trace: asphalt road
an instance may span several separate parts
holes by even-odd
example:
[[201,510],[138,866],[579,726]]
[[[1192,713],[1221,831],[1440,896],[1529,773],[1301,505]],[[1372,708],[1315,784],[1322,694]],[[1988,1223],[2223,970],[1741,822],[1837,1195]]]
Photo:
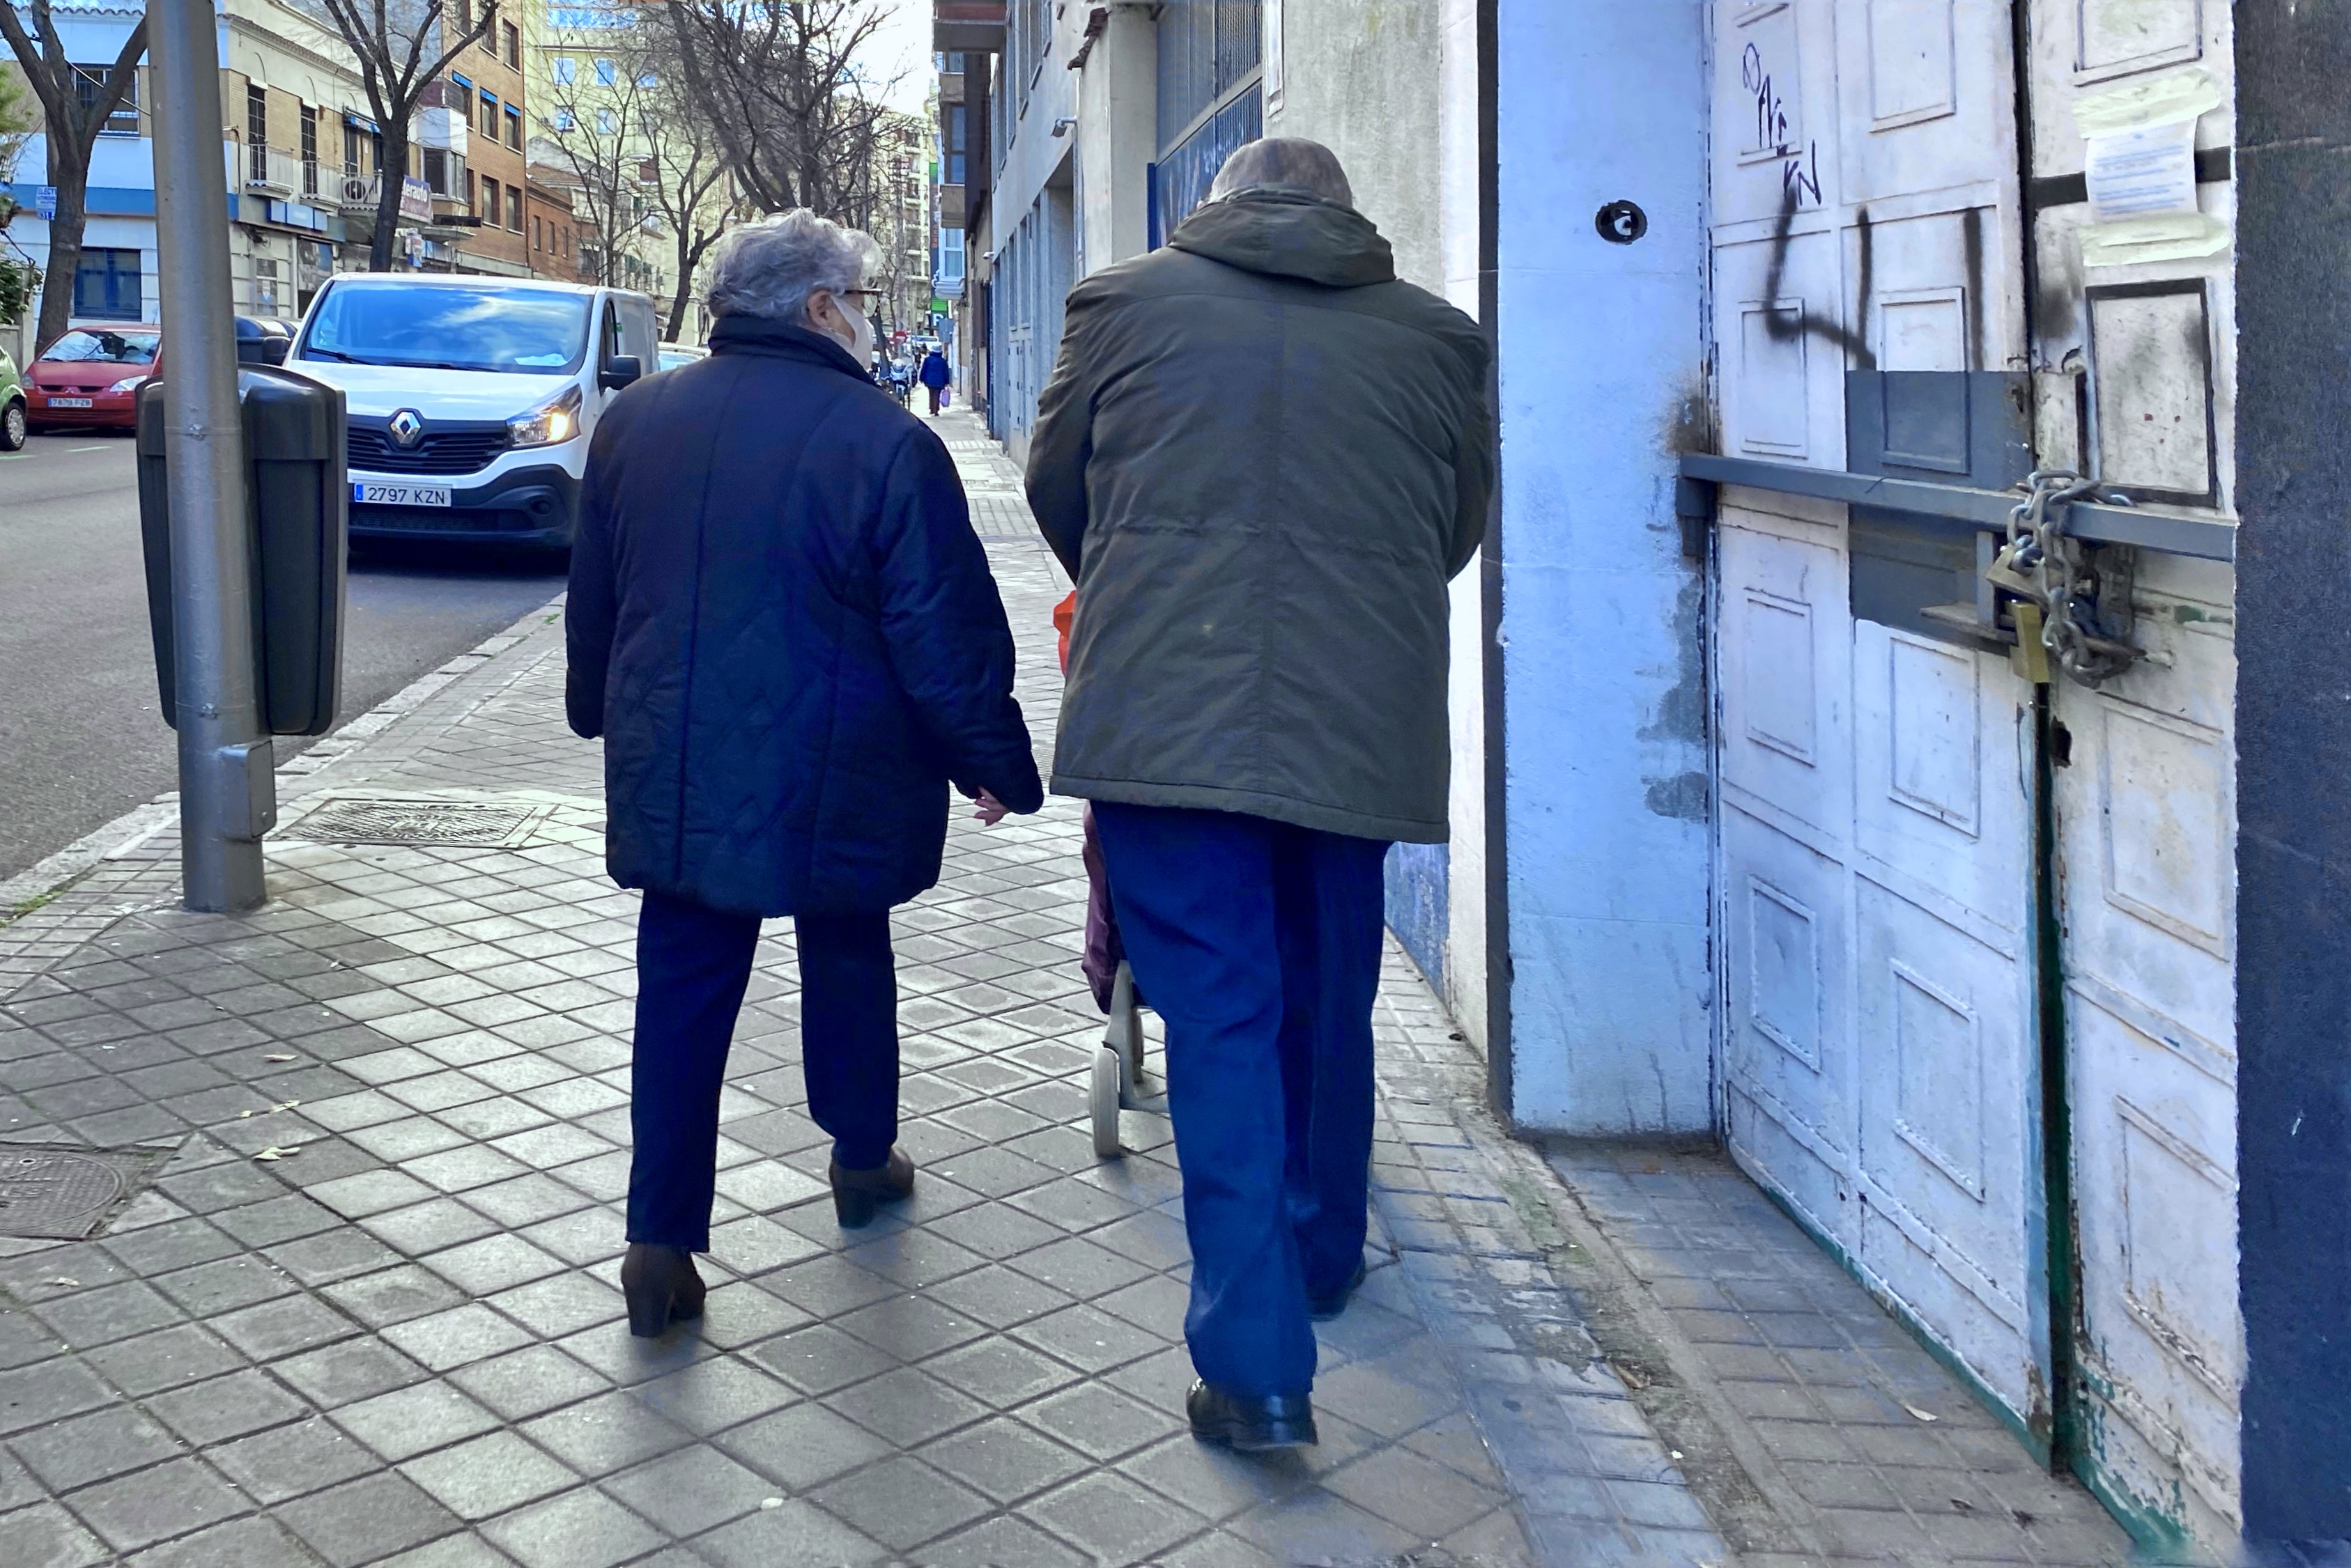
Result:
[[[159,717],[140,546],[132,441],[123,435],[36,436],[21,454],[0,454],[0,879],[12,875],[176,784],[173,738]],[[360,556],[350,572],[341,716],[356,717],[419,676],[500,629],[562,589],[562,561],[545,553],[516,557],[439,549]],[[281,761],[304,742],[280,740]]]

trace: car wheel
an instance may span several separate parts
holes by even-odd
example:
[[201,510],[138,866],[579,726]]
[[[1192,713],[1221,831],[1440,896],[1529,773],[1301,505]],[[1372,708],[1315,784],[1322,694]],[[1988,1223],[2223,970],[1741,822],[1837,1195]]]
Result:
[[21,400],[11,400],[0,412],[0,451],[18,452],[26,445],[30,431],[26,407]]

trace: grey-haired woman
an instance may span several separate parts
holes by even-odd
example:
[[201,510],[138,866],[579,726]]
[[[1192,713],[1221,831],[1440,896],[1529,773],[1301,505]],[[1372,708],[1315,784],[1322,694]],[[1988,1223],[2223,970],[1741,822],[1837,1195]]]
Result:
[[650,1335],[702,1310],[704,1290],[690,1254],[708,1248],[721,1082],[763,917],[793,917],[800,972],[801,1048],[811,1117],[833,1138],[828,1171],[841,1224],[854,1227],[913,1189],[913,1166],[896,1147],[897,1044],[889,911],[936,882],[952,785],[980,803],[982,819],[1038,809],[1043,794],[1013,689],[1013,640],[953,465],[938,438],[872,381],[864,283],[876,257],[871,240],[800,210],[737,229],[724,242],[706,293],[716,321],[708,358],[632,386],[600,421],[590,456],[568,607],[569,722],[581,736],[604,738],[610,872],[622,886],[643,889],[632,1087],[633,1152],[622,1280],[632,1333]]

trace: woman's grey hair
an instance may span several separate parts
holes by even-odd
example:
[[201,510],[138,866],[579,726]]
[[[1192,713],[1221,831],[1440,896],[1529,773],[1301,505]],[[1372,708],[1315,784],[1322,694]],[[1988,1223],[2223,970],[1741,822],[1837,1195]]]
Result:
[[838,293],[860,286],[879,267],[879,247],[864,232],[846,228],[807,209],[797,209],[734,228],[719,244],[705,289],[705,300],[714,316],[747,316],[800,324],[810,295],[819,289]]
[[1329,148],[1312,140],[1295,138],[1265,138],[1245,143],[1229,156],[1214,180],[1208,201],[1219,201],[1238,191],[1255,186],[1281,185],[1302,187],[1325,199],[1353,208],[1352,188],[1337,157]]

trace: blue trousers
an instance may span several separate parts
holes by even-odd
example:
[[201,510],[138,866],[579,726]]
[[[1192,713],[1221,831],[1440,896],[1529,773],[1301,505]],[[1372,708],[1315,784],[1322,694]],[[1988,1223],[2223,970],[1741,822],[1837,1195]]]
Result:
[[1241,815],[1095,802],[1093,809],[1117,916],[1138,986],[1166,1023],[1168,1087],[1193,1266],[1186,1336],[1199,1376],[1236,1394],[1292,1394],[1311,1388],[1317,1359],[1306,1298],[1340,1290],[1360,1262],[1365,1237],[1374,1110],[1372,1016],[1382,952],[1384,842],[1311,830]]
[[[714,1195],[720,1094],[733,1033],[750,974],[761,920],[648,890],[643,899],[638,937],[639,987],[632,1075],[633,1142],[626,1239],[706,1251]],[[801,1049],[810,1116],[834,1139],[833,1158],[844,1168],[872,1169],[885,1163],[896,1134],[898,1073],[894,965],[886,911],[795,916],[801,991]]]

